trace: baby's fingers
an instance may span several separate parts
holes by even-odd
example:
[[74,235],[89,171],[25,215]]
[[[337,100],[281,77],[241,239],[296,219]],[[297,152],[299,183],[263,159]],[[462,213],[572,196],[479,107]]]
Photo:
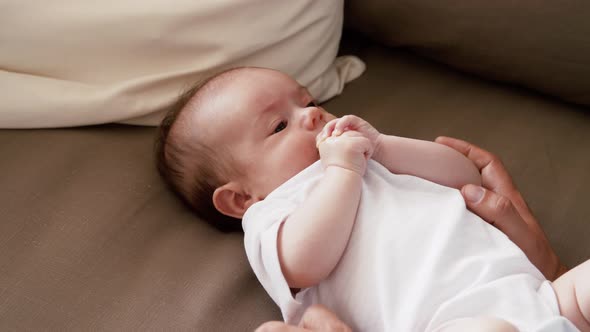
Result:
[[356,128],[360,119],[357,117],[353,115],[346,115],[339,119],[335,125],[333,132],[333,135],[338,136],[340,135],[347,130],[354,130],[358,129]]
[[316,146],[317,146],[331,136],[333,131],[336,124],[339,119],[337,118],[328,122],[316,137]]
[[[357,145],[358,149],[357,151],[362,152],[367,160],[370,159],[373,153],[373,145],[370,140],[365,137],[361,136],[355,136],[350,136],[350,139],[354,141]],[[349,132],[352,133],[357,133],[355,132]],[[347,137],[348,135],[349,131],[348,133],[347,131]]]

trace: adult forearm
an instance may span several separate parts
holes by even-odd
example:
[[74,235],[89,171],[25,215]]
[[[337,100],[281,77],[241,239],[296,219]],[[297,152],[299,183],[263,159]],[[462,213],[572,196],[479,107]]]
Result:
[[413,175],[447,186],[459,189],[464,185],[469,183],[474,184],[481,185],[481,176],[478,170],[473,163],[463,155],[455,150],[443,145],[428,141],[407,138],[387,135],[381,135],[378,145],[373,158],[394,173]]
[[303,203],[285,222],[279,231],[278,250],[282,271],[288,283],[291,288],[305,288],[316,284],[328,276],[337,264],[345,249],[352,230],[361,194],[362,177],[358,173],[336,166],[331,166],[326,168],[324,176]]

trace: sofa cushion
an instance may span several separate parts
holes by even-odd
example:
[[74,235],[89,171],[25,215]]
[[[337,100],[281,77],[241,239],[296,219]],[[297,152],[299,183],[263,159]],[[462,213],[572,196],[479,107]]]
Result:
[[235,0],[217,1],[173,1],[157,0],[146,2],[127,0],[91,3],[60,0],[44,3],[9,0],[2,3],[0,20],[7,29],[0,29],[0,69],[0,98],[4,104],[0,116],[0,127],[9,128],[59,127],[118,122],[154,125],[158,123],[164,112],[186,88],[214,72],[230,67],[245,65],[271,67],[287,72],[308,87],[315,97],[323,101],[340,92],[345,82],[359,75],[364,68],[359,61],[349,57],[334,63],[341,34],[343,9],[342,1],[276,1],[272,0],[250,1]]
[[564,2],[546,1],[542,2],[512,1],[462,1],[450,2],[430,0],[404,0],[398,1],[376,0],[351,0],[346,2],[345,13],[346,25],[367,34],[372,38],[388,45],[408,47],[420,53],[458,68],[494,79],[515,83],[554,95],[575,103],[590,105],[590,2],[583,0],[575,0]]

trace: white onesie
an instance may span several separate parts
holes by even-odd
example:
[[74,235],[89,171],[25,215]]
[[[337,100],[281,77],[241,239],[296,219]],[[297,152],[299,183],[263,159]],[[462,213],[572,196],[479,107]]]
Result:
[[341,259],[328,278],[317,285],[300,291],[294,298],[281,271],[277,251],[277,235],[280,224],[302,203],[323,175],[323,169],[319,161],[299,173],[271,193],[263,200],[252,205],[243,217],[246,253],[252,268],[265,289],[280,308],[286,323],[296,324],[307,307],[316,303],[323,304],[332,310],[355,331],[434,331],[444,323],[454,319],[484,315],[505,319],[523,331],[577,331],[571,323],[559,315],[558,303],[551,285],[518,247],[501,232],[466,209],[463,198],[458,190],[436,184],[414,176],[394,174],[378,163],[370,159],[363,180],[361,198],[352,234]]

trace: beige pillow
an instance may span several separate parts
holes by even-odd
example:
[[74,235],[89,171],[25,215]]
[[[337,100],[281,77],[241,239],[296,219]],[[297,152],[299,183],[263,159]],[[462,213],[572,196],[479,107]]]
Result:
[[364,64],[354,57],[344,57],[335,62],[342,27],[343,1],[319,1],[313,0],[282,1],[270,0],[249,1],[239,0],[162,0],[144,1],[124,0],[104,2],[57,0],[42,2],[8,0],[3,2],[0,20],[4,28],[0,30],[0,98],[3,104],[0,114],[0,127],[11,128],[53,127],[87,125],[114,122],[149,125],[156,125],[181,91],[210,73],[224,68],[246,65],[275,68],[293,75],[301,84],[306,85],[317,99],[324,101],[341,92],[344,83],[359,76],[364,69]]
[[554,1],[458,1],[451,2],[434,0],[347,0],[345,14],[348,26],[361,31],[390,46],[410,48],[422,54],[461,69],[493,79],[514,83],[554,95],[574,103],[590,105],[590,0]]

